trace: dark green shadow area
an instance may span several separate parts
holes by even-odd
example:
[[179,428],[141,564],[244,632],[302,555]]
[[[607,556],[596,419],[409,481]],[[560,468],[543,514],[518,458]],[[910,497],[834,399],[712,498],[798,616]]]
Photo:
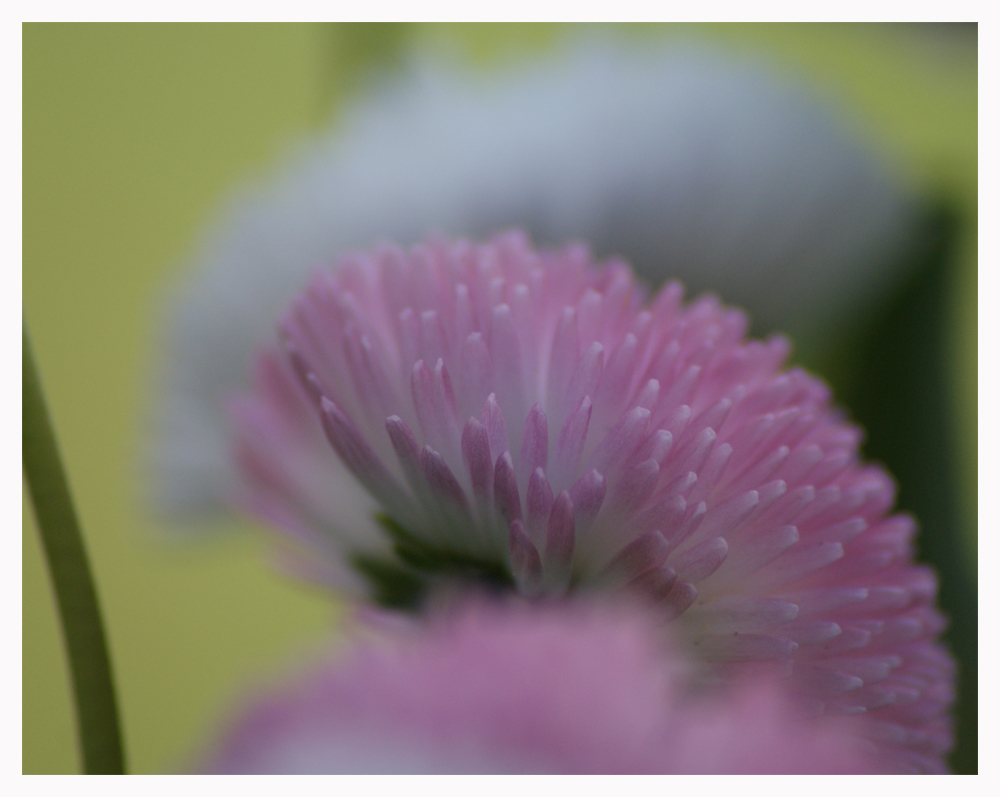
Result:
[[950,761],[954,773],[971,774],[978,772],[977,631],[978,612],[976,586],[970,575],[961,530],[957,478],[958,466],[951,400],[948,335],[948,306],[962,221],[953,208],[943,205],[927,210],[922,239],[907,270],[908,277],[868,323],[856,327],[840,347],[840,362],[848,364],[832,380],[837,403],[849,408],[854,421],[866,430],[865,454],[868,459],[882,462],[898,482],[897,508],[915,515],[921,528],[917,539],[918,559],[936,568],[940,585],[939,603],[950,622],[943,638],[959,661],[956,742]]
[[359,553],[351,557],[352,566],[367,580],[373,601],[386,608],[405,611],[419,611],[431,590],[443,582],[462,583],[495,594],[513,591],[515,587],[513,578],[502,561],[479,558],[429,545],[410,532],[400,523],[385,513],[378,513],[375,518],[392,543],[395,560],[381,558]]

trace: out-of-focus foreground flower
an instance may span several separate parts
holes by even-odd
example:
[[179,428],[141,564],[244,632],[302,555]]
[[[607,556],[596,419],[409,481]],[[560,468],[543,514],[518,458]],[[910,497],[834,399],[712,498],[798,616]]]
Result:
[[[895,488],[882,469],[858,462],[859,432],[832,409],[826,386],[799,370],[782,371],[788,347],[782,339],[747,342],[745,316],[707,296],[685,307],[678,284],[669,284],[650,302],[625,264],[594,265],[583,246],[538,253],[516,232],[482,245],[436,240],[406,252],[390,246],[346,258],[336,270],[319,272],[282,321],[285,353],[272,350],[260,355],[257,392],[232,403],[244,487],[234,500],[304,543],[309,575],[339,579],[364,575],[383,604],[419,603],[425,591],[472,577],[510,585],[526,596],[570,590],[636,592],[653,604],[661,622],[676,619],[707,680],[729,677],[765,662],[772,672],[790,677],[800,701],[816,714],[865,714],[864,732],[896,768],[938,772],[950,742],[953,663],[934,640],[944,623],[934,609],[934,574],[912,563],[913,520],[889,515]],[[342,524],[346,474],[326,447],[327,441],[384,512],[380,522],[348,527]]]
[[583,774],[702,773],[833,774],[882,771],[868,747],[849,732],[851,721],[810,721],[797,716],[780,687],[745,680],[712,695],[692,689],[683,654],[670,647],[645,616],[618,608],[497,606],[474,603],[458,611],[357,643],[298,682],[257,699],[223,737],[202,770],[221,773],[540,773]]
[[910,201],[885,169],[848,131],[845,119],[764,62],[694,45],[662,50],[611,41],[587,40],[510,73],[470,78],[468,69],[418,63],[411,73],[344,111],[339,128],[303,152],[277,182],[235,203],[225,223],[210,234],[174,306],[169,331],[169,353],[152,449],[156,501],[177,515],[216,507],[232,483],[228,436],[220,405],[229,392],[246,388],[253,350],[273,333],[272,322],[317,264],[329,263],[346,251],[386,238],[408,245],[433,232],[484,237],[509,226],[521,226],[542,243],[555,245],[576,237],[589,241],[599,255],[621,254],[655,283],[682,278],[692,291],[715,290],[750,310],[756,323],[793,334],[799,344],[834,334],[880,297],[913,222]]

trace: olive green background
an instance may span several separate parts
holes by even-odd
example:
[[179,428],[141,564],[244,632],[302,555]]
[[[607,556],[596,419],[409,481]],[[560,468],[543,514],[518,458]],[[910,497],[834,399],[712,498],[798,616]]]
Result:
[[[294,141],[334,117],[344,98],[363,90],[370,70],[399,68],[399,54],[410,44],[451,50],[480,69],[543,49],[568,32],[562,25],[429,26],[30,24],[23,27],[23,307],[98,582],[118,685],[130,772],[163,772],[185,767],[243,687],[269,673],[278,673],[296,653],[315,649],[335,624],[340,605],[274,575],[256,535],[222,534],[200,544],[178,544],[142,506],[141,446],[148,417],[159,299],[222,201],[242,178],[265,171]],[[975,579],[976,489],[976,283],[977,101],[975,31],[916,26],[727,25],[632,27],[622,33],[640,38],[700,35],[740,49],[767,49],[792,70],[841,99],[919,192],[946,197],[967,219],[947,296],[953,419],[959,443],[964,554]],[[23,772],[56,773],[79,771],[65,665],[53,604],[28,501],[23,501]]]

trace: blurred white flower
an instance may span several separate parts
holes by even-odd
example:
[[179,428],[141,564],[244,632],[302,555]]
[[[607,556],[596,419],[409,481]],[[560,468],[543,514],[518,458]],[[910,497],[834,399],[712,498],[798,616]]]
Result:
[[[887,283],[913,217],[910,201],[833,112],[766,64],[693,45],[653,51],[622,43],[587,41],[507,73],[469,75],[458,67],[420,61],[404,76],[345,110],[340,126],[303,148],[273,180],[234,199],[224,220],[210,232],[170,304],[166,334],[167,361],[161,378],[152,452],[154,501],[179,517],[218,507],[234,483],[223,400],[249,385],[252,353],[273,335],[280,311],[318,265],[327,265],[346,250],[390,238],[405,246],[433,232],[476,237],[517,224],[542,245],[577,237],[588,239],[597,257],[620,253],[653,282],[680,278],[692,294],[707,288],[748,309],[761,330],[782,329],[808,344],[872,302]],[[329,496],[344,511],[364,515],[370,506],[354,495]]]

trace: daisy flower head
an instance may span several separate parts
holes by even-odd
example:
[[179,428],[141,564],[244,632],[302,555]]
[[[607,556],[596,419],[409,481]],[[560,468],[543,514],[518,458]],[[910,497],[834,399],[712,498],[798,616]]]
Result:
[[[890,513],[895,491],[887,473],[858,459],[860,433],[831,408],[828,388],[801,370],[785,370],[786,340],[746,341],[747,317],[707,296],[685,305],[679,284],[671,283],[650,299],[623,262],[594,263],[583,245],[538,252],[516,231],[480,244],[435,239],[406,251],[388,245],[344,258],[335,271],[319,271],[281,321],[282,347],[260,355],[257,392],[232,403],[244,489],[235,500],[313,547],[312,574],[367,580],[383,604],[412,605],[444,584],[471,579],[532,596],[601,591],[639,595],[652,604],[661,622],[674,621],[709,680],[760,667],[793,680],[800,704],[817,714],[866,714],[866,732],[900,770],[937,771],[950,740],[953,664],[934,640],[944,623],[933,608],[934,574],[912,563],[913,520]],[[348,528],[330,497],[344,479],[344,468],[378,505],[377,520]]]

